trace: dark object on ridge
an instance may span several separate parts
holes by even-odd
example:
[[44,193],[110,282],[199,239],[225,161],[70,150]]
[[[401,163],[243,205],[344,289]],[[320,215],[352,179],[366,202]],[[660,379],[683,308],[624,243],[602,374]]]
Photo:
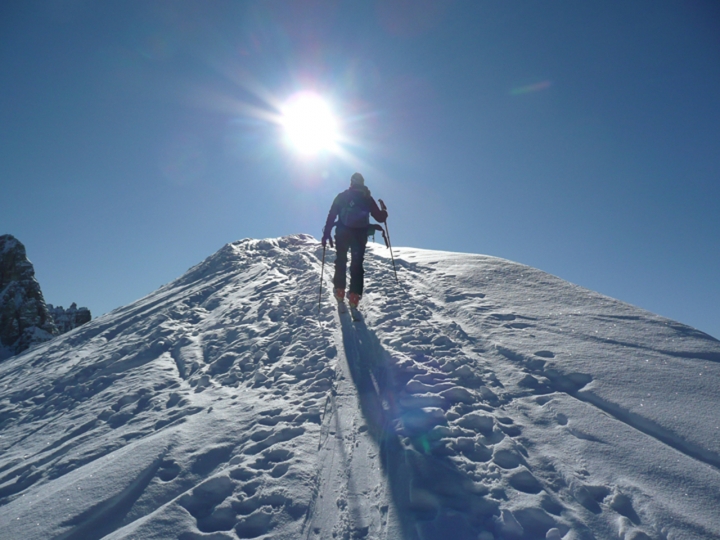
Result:
[[371,224],[368,228],[368,236],[374,236],[375,232],[380,232],[384,241],[385,245],[389,248],[388,238],[383,227],[377,224]]
[[343,297],[346,286],[346,276],[348,252],[351,251],[351,265],[350,270],[351,278],[349,290],[352,304],[362,296],[364,285],[364,273],[363,264],[368,235],[371,225],[369,219],[371,215],[377,222],[384,223],[388,215],[385,209],[380,209],[371,195],[369,190],[364,184],[364,179],[359,172],[352,175],[350,188],[339,194],[335,199],[329,212],[323,232],[322,244],[324,248],[328,242],[332,248],[334,243],[331,238],[332,228],[336,225],[335,241],[336,255],[333,283],[338,297],[338,291],[342,291]]

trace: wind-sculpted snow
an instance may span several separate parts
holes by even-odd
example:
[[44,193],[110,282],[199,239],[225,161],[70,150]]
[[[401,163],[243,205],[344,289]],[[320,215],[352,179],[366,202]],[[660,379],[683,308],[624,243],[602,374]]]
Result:
[[372,244],[367,255],[363,322],[337,312],[330,290],[327,256],[323,300],[318,310],[321,246],[307,235],[267,240],[245,240],[231,244],[156,292],[0,365],[0,538],[124,539],[438,539],[710,539],[720,537],[717,488],[720,484],[719,423],[720,343],[709,336],[524,266],[491,257],[402,249],[395,253],[400,283],[396,285],[387,249]]
[[245,241],[228,246],[181,278],[132,305],[114,312],[2,365],[2,460],[0,464],[0,538],[198,538],[213,532],[216,538],[254,538],[272,530],[286,538],[298,537],[311,495],[321,416],[332,383],[337,352],[317,320],[318,262],[315,242],[305,236],[273,241]]

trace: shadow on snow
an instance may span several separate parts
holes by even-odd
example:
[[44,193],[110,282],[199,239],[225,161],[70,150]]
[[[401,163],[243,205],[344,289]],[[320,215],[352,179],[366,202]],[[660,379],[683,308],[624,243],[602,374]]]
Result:
[[394,398],[410,377],[394,370],[394,361],[374,333],[368,329],[363,321],[352,322],[348,314],[340,316],[344,347],[352,379],[356,387],[362,413],[367,423],[369,432],[380,450],[381,464],[388,483],[393,506],[396,511],[403,540],[446,540],[449,531],[456,540],[477,539],[480,532],[495,530],[494,516],[499,515],[499,504],[484,497],[486,489],[474,483],[448,456],[432,454],[432,434],[427,430],[410,429],[403,425],[402,416]]

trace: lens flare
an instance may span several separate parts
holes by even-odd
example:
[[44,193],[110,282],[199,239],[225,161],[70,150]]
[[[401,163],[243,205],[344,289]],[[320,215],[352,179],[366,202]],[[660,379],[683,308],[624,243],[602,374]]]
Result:
[[317,94],[303,92],[292,97],[281,110],[282,117],[281,123],[285,131],[287,143],[295,150],[301,154],[308,156],[335,149],[338,137],[338,130],[337,121],[328,103]]
[[538,83],[520,87],[515,88],[510,91],[511,95],[519,95],[534,92],[541,91],[547,89],[551,86],[551,81],[547,80]]

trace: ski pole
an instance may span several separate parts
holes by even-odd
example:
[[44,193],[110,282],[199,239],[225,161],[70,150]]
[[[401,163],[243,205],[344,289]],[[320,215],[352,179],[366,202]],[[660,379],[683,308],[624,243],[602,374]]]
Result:
[[390,239],[389,230],[388,226],[386,221],[385,226],[386,230],[388,239],[388,246],[390,251],[393,268],[396,281],[399,285],[399,281],[397,275],[396,267],[392,250]]
[[324,244],[323,247],[323,252],[321,270],[320,283],[319,298],[318,307],[320,313],[321,308],[322,290],[323,278],[324,270],[325,258],[326,248]]
[[[385,226],[385,231],[387,234],[387,244],[390,251],[393,268],[396,281],[399,285],[397,274],[396,267],[392,250],[389,232],[389,229],[387,223],[387,218],[384,224]],[[379,202],[383,211],[387,211],[387,207],[382,199],[378,199]]]

